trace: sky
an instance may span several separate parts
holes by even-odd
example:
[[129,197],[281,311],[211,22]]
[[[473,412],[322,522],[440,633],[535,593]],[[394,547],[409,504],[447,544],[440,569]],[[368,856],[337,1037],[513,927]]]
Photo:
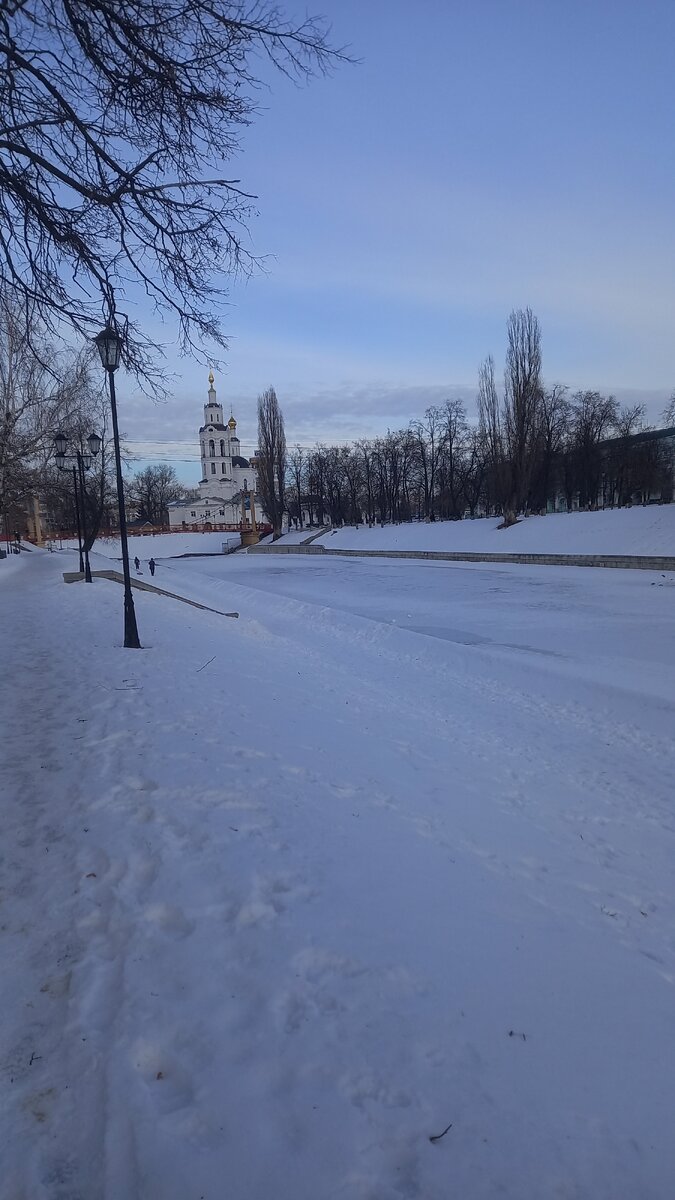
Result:
[[[675,71],[675,4],[670,0],[402,0],[320,0],[308,8],[331,20],[335,45],[347,45],[356,61],[300,87],[278,75],[258,95],[259,113],[244,134],[234,168],[244,187],[256,195],[259,214],[250,224],[251,248],[266,260],[263,272],[233,287],[222,321],[230,337],[224,370],[215,373],[218,398],[238,419],[244,454],[256,446],[256,396],[274,384],[284,413],[288,444],[349,440],[400,427],[446,397],[463,397],[473,417],[478,365],[491,352],[501,370],[509,311],[531,305],[542,325],[545,381],[614,392],[621,400],[644,400],[649,420],[655,424],[675,384],[673,317],[675,310]],[[157,405],[119,378],[120,421],[140,461],[172,461],[189,484],[199,479],[197,436],[208,386],[206,367],[177,355],[170,326],[161,332],[148,314],[151,331],[166,339],[167,368],[173,373],[169,400]],[[304,14],[305,8],[283,0],[285,12]]]

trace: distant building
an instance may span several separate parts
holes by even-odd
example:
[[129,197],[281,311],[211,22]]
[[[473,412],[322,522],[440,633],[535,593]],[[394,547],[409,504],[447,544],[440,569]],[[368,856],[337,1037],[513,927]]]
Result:
[[569,480],[565,481],[566,469],[565,456],[560,455],[558,477],[555,495],[548,500],[548,511],[577,511],[583,507],[604,508],[637,504],[668,503],[673,501],[675,470],[675,426],[663,429],[645,430],[628,436],[605,439],[597,444],[594,453],[596,460],[590,473],[593,483],[591,489],[587,486],[584,494],[577,484],[574,456],[569,457]]
[[210,372],[208,398],[204,408],[204,423],[199,430],[199,436],[202,476],[198,489],[199,494],[196,499],[182,498],[167,505],[171,529],[225,525],[240,525],[243,511],[245,523],[251,524],[251,515],[249,494],[252,493],[257,523],[265,519],[257,497],[257,469],[255,459],[249,460],[241,455],[240,442],[236,432],[237,423],[233,415],[224,423],[222,405],[218,403],[214,386],[214,375]]

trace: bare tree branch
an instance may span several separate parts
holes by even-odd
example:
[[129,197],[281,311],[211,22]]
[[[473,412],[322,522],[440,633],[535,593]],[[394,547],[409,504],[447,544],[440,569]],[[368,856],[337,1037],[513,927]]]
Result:
[[326,71],[349,56],[330,44],[327,23],[311,17],[293,24],[270,0],[91,0],[26,0],[2,7],[0,19],[0,285],[20,301],[29,301],[50,333],[60,333],[64,322],[88,337],[103,320],[115,319],[127,329],[126,363],[147,381],[156,378],[156,346],[138,329],[130,315],[134,289],[142,289],[159,311],[178,319],[181,349],[200,352],[200,342],[227,343],[215,310],[226,295],[226,281],[257,266],[244,236],[255,198],[221,170],[238,148],[238,135],[255,114],[255,93],[265,80],[264,58],[277,70],[298,81]]

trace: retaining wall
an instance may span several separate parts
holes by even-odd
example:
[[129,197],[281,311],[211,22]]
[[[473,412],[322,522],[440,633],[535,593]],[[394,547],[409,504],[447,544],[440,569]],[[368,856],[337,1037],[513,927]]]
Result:
[[373,557],[393,559],[413,559],[461,562],[496,563],[534,565],[595,567],[660,571],[675,571],[675,556],[535,554],[423,551],[349,549],[339,549],[316,545],[298,544],[284,545],[272,544],[248,548],[248,553],[297,554],[319,554],[336,556]]
[[[196,608],[233,618],[239,618],[239,612],[224,612],[213,608],[197,601],[136,578],[132,577],[130,581],[132,588],[151,592],[177,600]],[[124,576],[122,572],[111,569],[109,570],[96,570],[91,572],[93,578],[104,578],[124,585]],[[84,581],[84,574],[79,572],[63,572],[64,582],[69,583]]]

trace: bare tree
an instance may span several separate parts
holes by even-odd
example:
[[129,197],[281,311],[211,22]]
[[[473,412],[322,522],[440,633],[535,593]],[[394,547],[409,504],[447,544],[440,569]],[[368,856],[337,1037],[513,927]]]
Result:
[[273,540],[278,539],[281,535],[285,488],[286,460],[286,442],[283,417],[274,388],[270,386],[258,399],[258,489],[264,510],[273,527]]
[[667,404],[663,411],[662,418],[665,427],[675,426],[675,391],[673,391]]
[[614,423],[614,436],[606,447],[603,457],[604,474],[603,487],[603,504],[621,506],[630,501],[633,489],[633,466],[639,456],[633,439],[635,434],[645,429],[644,422],[645,404],[624,405],[617,413]]
[[[326,71],[346,54],[330,46],[325,22],[308,17],[298,22],[286,18],[273,0],[168,0],[158,7],[156,0],[112,5],[105,0],[20,0],[3,6],[0,22],[0,280],[23,305],[32,305],[52,333],[67,323],[88,337],[102,318],[120,318],[119,297],[140,288],[157,308],[177,321],[183,350],[205,338],[224,345],[224,335],[216,315],[223,277],[253,265],[243,236],[254,198],[222,169],[238,147],[238,132],[252,120],[265,63],[298,80]],[[153,345],[131,324],[126,350],[128,364],[148,373]]]
[[442,411],[443,433],[438,471],[439,495],[444,515],[457,519],[462,515],[463,501],[463,485],[465,477],[465,461],[467,450],[468,429],[465,406],[460,399],[447,400]]
[[[116,486],[109,402],[105,391],[87,381],[89,385],[81,390],[77,407],[65,414],[59,424],[59,430],[67,436],[70,454],[78,450],[85,456],[90,456],[90,468],[84,474],[84,487],[80,489],[81,515],[84,515],[85,544],[88,551],[92,548],[102,526],[111,527],[116,506]],[[74,530],[76,525],[75,503],[71,471],[59,471],[52,456],[53,448],[50,440],[46,464],[40,475],[39,490],[47,505],[50,523],[61,530]],[[87,440],[92,431],[102,439],[99,452],[93,459],[89,454]]]
[[346,482],[344,476],[342,460],[342,447],[334,446],[328,448],[325,463],[325,475],[326,497],[331,525],[340,526],[344,523],[346,516]]
[[442,410],[436,406],[431,406],[426,411],[423,419],[411,422],[410,430],[414,439],[420,466],[423,490],[424,515],[427,520],[433,520],[435,516],[434,507],[437,471],[445,433],[445,429]]
[[319,445],[309,454],[307,469],[308,496],[310,507],[310,516],[312,521],[316,518],[316,523],[320,525],[324,524],[326,508],[326,466],[328,451],[325,446]]
[[356,443],[355,450],[360,456],[364,503],[367,523],[372,526],[375,521],[375,480],[376,476],[372,443],[365,439]]
[[514,310],[510,315],[507,327],[507,350],[504,381],[504,394],[500,404],[494,380],[494,365],[491,356],[482,365],[479,372],[478,404],[480,420],[490,459],[492,485],[496,502],[504,517],[503,528],[514,524],[528,500],[540,429],[543,390],[541,376],[541,335],[538,321],[529,307],[524,310]]
[[136,506],[138,518],[156,525],[167,523],[167,505],[181,496],[182,492],[175,469],[167,463],[152,464],[136,474],[129,486],[129,498]]
[[499,398],[495,382],[494,363],[492,356],[488,356],[481,365],[479,369],[477,402],[481,439],[486,451],[487,466],[489,471],[488,490],[488,505],[497,508],[500,512],[505,513],[510,487],[509,463],[507,459]]
[[600,444],[618,420],[618,404],[613,396],[604,397],[597,391],[576,392],[571,401],[571,420],[570,443],[566,458],[566,487],[569,508],[573,493],[578,493],[580,508],[597,508],[600,494],[602,475],[602,456]]
[[348,521],[358,527],[363,518],[361,499],[361,489],[363,482],[362,460],[360,454],[352,447],[342,447],[341,464],[347,486],[348,502],[348,510],[347,517]]
[[0,289],[0,512],[42,490],[44,471],[53,453],[53,437],[61,429],[67,430],[73,421],[88,405],[96,389],[92,382],[89,356],[58,348],[50,340],[34,309],[28,312],[12,297]]
[[503,424],[510,482],[504,514],[504,523],[507,527],[515,522],[527,499],[535,460],[542,399],[541,362],[541,335],[538,320],[529,308],[510,313],[507,329],[508,341],[505,374],[505,389],[503,407]]
[[475,517],[480,504],[485,505],[487,499],[486,494],[486,480],[488,461],[488,454],[484,435],[481,430],[473,428],[469,431],[466,444],[466,450],[462,462],[462,492],[471,517]]
[[556,384],[551,389],[542,392],[537,444],[534,463],[531,475],[529,507],[537,511],[544,511],[548,500],[554,496],[559,472],[560,458],[570,426],[570,406],[567,397],[567,389],[562,385]]
[[307,463],[306,451],[300,445],[296,444],[288,455],[288,469],[292,483],[292,498],[291,502],[295,510],[294,515],[300,529],[303,529],[303,489],[305,485],[305,475]]

